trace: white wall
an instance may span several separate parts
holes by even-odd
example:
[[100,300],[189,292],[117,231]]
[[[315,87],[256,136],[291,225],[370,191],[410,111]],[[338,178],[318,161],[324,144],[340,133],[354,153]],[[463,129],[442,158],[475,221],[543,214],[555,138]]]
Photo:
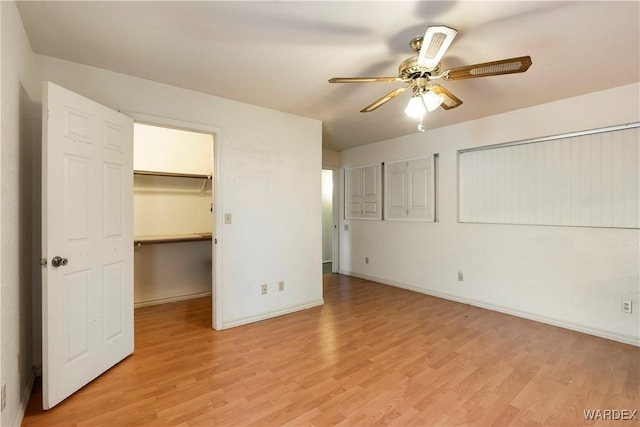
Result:
[[211,175],[213,170],[213,135],[209,134],[165,127],[148,125],[143,123],[134,123],[134,170]]
[[[222,129],[219,136],[221,156],[221,212],[232,214],[234,223],[215,230],[218,240],[217,255],[222,257],[222,273],[221,294],[223,298],[222,320],[225,328],[322,303],[321,246],[321,122],[245,104],[53,58],[37,55],[37,65],[42,73],[42,77],[113,108],[147,115],[203,124]],[[259,293],[262,282],[269,284],[270,292],[264,296]],[[277,282],[285,280],[285,292],[276,292]]]
[[[198,178],[139,175],[134,175],[134,236],[150,236],[188,234],[213,231],[213,218],[210,210],[212,202],[212,181]],[[213,135],[135,123],[134,128],[134,170],[190,174],[213,176]]]
[[[340,226],[341,271],[418,291],[539,320],[634,344],[640,346],[640,278],[640,230],[509,225],[463,224],[457,222],[457,150],[462,149],[640,121],[640,83],[625,86],[442,128],[355,148],[341,152],[344,167],[352,167],[440,153],[437,181],[439,223],[427,223],[342,220],[350,225],[349,232]],[[634,301],[633,315],[621,313],[620,301],[624,299]],[[464,282],[457,282],[457,270],[464,271]],[[456,114],[454,110],[449,112],[439,111],[434,114]],[[363,262],[369,256],[369,265]]]
[[206,294],[212,292],[212,252],[211,241],[192,241],[190,242],[176,242],[156,244],[145,244],[134,247],[134,302],[137,306],[141,306],[176,301]]
[[172,235],[213,232],[213,218],[210,210],[212,201],[211,181],[207,180],[205,190],[201,192],[204,180],[191,178],[134,175],[134,236],[149,236]]
[[0,2],[1,18],[1,142],[1,200],[2,212],[0,224],[1,281],[1,327],[1,362],[2,384],[6,384],[7,394],[7,406],[2,412],[0,424],[4,426],[17,425],[21,422],[33,378],[33,359],[31,307],[33,282],[39,268],[34,253],[34,240],[33,222],[39,220],[39,214],[32,209],[33,192],[40,186],[37,182],[39,175],[34,168],[34,158],[39,152],[34,142],[40,136],[36,128],[40,124],[33,100],[34,87],[36,80],[33,75],[34,59],[14,2]]

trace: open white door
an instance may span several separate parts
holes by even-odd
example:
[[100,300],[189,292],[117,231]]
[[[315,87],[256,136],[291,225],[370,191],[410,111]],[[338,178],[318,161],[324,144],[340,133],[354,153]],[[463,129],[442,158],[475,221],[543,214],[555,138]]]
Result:
[[133,123],[132,119],[47,81],[43,93],[43,156],[42,225],[43,257],[47,261],[43,273],[43,409],[51,408],[133,352],[133,256],[132,193]]

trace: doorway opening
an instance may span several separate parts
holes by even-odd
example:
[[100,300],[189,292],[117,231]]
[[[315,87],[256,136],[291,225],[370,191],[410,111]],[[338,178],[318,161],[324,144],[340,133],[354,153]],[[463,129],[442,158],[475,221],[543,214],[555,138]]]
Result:
[[337,187],[335,184],[336,171],[329,169],[323,169],[322,172],[322,270],[323,274],[334,273],[338,271],[336,246],[337,242],[336,233],[337,229],[335,212],[337,205],[335,191]]
[[134,125],[134,185],[133,198],[134,248],[134,308],[196,298],[210,297],[213,307],[215,260],[214,244],[215,240],[214,177],[215,133],[137,122]]

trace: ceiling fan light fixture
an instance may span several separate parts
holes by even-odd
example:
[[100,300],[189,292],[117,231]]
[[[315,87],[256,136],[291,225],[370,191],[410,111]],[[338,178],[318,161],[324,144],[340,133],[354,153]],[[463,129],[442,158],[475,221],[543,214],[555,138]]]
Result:
[[413,38],[409,44],[413,51],[417,53],[403,61],[399,66],[397,77],[346,77],[330,78],[329,83],[401,82],[405,82],[406,86],[394,90],[361,110],[362,114],[373,111],[409,89],[413,91],[413,95],[405,109],[405,114],[420,121],[418,130],[424,131],[422,120],[427,112],[431,112],[440,107],[449,110],[460,106],[464,103],[445,88],[433,82],[438,79],[447,80],[458,80],[525,72],[532,65],[531,56],[523,56],[441,70],[440,61],[457,34],[455,29],[445,26],[428,26],[424,35]]
[[413,118],[420,119],[426,114],[427,110],[422,98],[420,95],[413,95],[410,99],[408,104],[404,111],[406,115]]
[[438,108],[444,101],[444,97],[441,96],[430,90],[427,90],[422,96],[422,100],[423,100],[427,111],[432,112]]

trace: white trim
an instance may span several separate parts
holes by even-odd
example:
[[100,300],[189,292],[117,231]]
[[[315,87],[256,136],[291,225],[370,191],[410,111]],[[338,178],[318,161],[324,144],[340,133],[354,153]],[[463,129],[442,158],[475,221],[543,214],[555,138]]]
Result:
[[620,333],[613,331],[601,329],[586,325],[515,309],[502,306],[479,300],[461,297],[449,294],[416,287],[371,276],[364,275],[348,271],[340,271],[341,274],[372,281],[378,283],[408,290],[452,301],[466,304],[486,309],[511,315],[522,318],[563,328],[640,347],[640,337]]
[[223,218],[218,212],[224,212],[223,205],[222,165],[223,145],[223,128],[212,125],[149,115],[131,111],[122,111],[136,121],[159,126],[165,126],[187,130],[207,132],[213,134],[214,138],[213,158],[214,162],[214,171],[212,187],[213,195],[213,217],[215,234],[212,238],[212,281],[212,327],[216,330],[224,330],[223,313],[223,252],[222,248],[224,227]]
[[324,298],[306,303],[288,307],[283,309],[269,312],[254,316],[247,317],[225,322],[222,329],[227,329],[251,323],[276,317],[323,305],[324,305]]
[[176,302],[204,297],[212,295],[212,292],[203,292],[201,293],[191,294],[158,299],[139,302],[134,303],[134,309],[144,307],[158,305],[168,303]]
[[28,383],[21,398],[20,405],[16,414],[10,425],[13,426],[21,426],[24,416],[26,412],[35,380],[35,372],[36,371],[32,370]]

